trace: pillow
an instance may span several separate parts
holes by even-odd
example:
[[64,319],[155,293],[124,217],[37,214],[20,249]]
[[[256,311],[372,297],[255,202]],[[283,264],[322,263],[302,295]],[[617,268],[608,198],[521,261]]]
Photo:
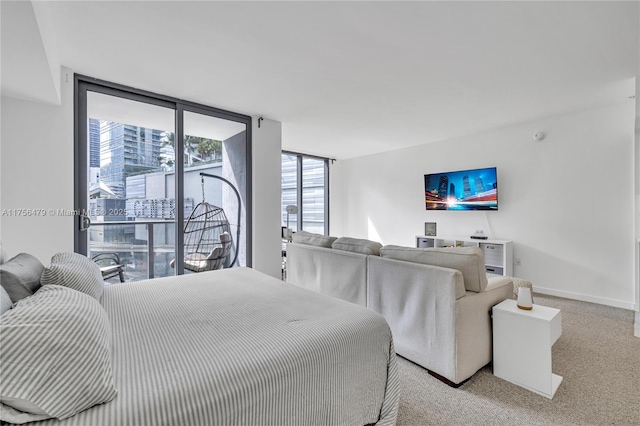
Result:
[[379,255],[383,244],[365,239],[361,239],[345,237],[342,237],[335,240],[332,244],[332,248],[337,250],[348,251],[368,255]]
[[0,315],[5,313],[7,311],[12,307],[13,303],[10,297],[4,288],[0,286]]
[[331,248],[332,244],[337,238],[335,237],[303,231],[298,231],[292,235],[292,242],[296,243],[328,248]]
[[465,287],[467,291],[482,292],[486,287],[488,283],[485,267],[484,253],[479,247],[431,248],[412,248],[388,245],[381,248],[381,256],[394,259],[443,267],[458,270],[462,273]]
[[44,267],[40,261],[32,255],[25,253],[20,253],[0,266],[0,282],[14,303],[24,298],[32,295],[41,285],[40,277],[44,269]]
[[3,343],[0,347],[0,380],[2,387],[0,398],[0,420],[10,422],[40,420],[46,418],[65,419],[94,405],[110,401],[116,396],[111,363],[111,327],[104,309],[94,298],[63,286],[47,285],[38,290],[33,296],[22,300],[12,309],[0,318],[0,334]]
[[0,265],[4,263],[7,258],[6,252],[5,251],[1,244],[0,245]]
[[40,280],[42,285],[59,285],[71,288],[80,291],[100,300],[104,289],[104,282],[98,265],[87,257],[77,253],[65,252],[54,254],[51,260],[51,265],[45,269]]

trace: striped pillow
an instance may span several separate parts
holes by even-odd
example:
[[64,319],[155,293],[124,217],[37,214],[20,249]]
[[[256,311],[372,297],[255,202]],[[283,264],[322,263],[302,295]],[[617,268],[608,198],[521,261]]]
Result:
[[47,418],[65,419],[94,405],[110,401],[116,394],[111,365],[111,328],[106,312],[96,300],[80,292],[62,286],[48,285],[38,290],[35,294],[18,302],[15,307],[0,317],[0,381],[2,385],[0,392],[0,420],[19,423]]
[[85,256],[76,253],[68,252],[62,252],[54,255],[51,260],[51,265],[43,271],[40,281],[41,285],[58,285],[68,287],[80,291],[100,300],[104,290],[104,282],[98,265]]

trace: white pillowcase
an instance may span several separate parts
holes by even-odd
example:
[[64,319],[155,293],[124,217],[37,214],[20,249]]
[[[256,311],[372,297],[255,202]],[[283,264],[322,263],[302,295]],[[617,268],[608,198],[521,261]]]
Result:
[[104,290],[104,282],[98,265],[87,257],[77,253],[67,252],[62,252],[54,255],[51,260],[51,265],[43,271],[40,281],[40,285],[58,285],[68,287],[80,291],[100,300]]
[[54,285],[47,285],[39,289],[34,295],[21,300],[9,311],[0,317],[0,334],[2,341],[0,348],[0,381],[2,385],[0,392],[0,420],[15,423],[51,418],[64,419],[95,405],[109,401],[116,396],[111,364],[111,353],[112,343],[111,328],[106,312],[94,298],[73,289]]

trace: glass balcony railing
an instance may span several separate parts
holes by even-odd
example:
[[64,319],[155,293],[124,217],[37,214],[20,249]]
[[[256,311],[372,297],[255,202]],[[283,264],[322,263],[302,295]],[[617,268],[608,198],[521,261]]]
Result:
[[171,221],[109,221],[105,222],[93,222],[89,229],[89,257],[104,253],[116,253],[124,267],[125,281],[133,281],[170,276],[175,275],[175,270],[169,265],[175,257],[175,222]]

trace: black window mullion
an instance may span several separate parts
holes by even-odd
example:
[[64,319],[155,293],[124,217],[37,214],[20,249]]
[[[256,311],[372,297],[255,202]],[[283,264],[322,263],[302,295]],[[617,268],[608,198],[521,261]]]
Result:
[[329,229],[330,231],[329,222],[329,160],[325,158],[324,163],[324,234],[329,236]]
[[176,107],[174,150],[176,159],[175,164],[175,231],[175,244],[176,256],[175,265],[176,275],[184,275],[184,223],[185,219],[184,214],[184,156],[184,107],[179,104]]
[[[74,105],[74,117],[75,121],[74,130],[74,155],[76,160],[74,166],[74,183],[75,181],[74,207],[84,212],[88,211],[88,183],[87,181],[88,169],[87,161],[83,160],[88,158],[88,153],[87,106],[87,84],[75,78],[74,82],[76,94]],[[83,254],[89,254],[88,249],[88,231],[82,232],[80,231],[83,218],[81,215],[74,215],[74,251]]]
[[298,223],[298,231],[303,230],[303,220],[302,222],[303,214],[303,192],[302,188],[303,184],[303,176],[302,155],[297,154],[296,158],[297,164],[297,197],[299,207],[297,219]]

